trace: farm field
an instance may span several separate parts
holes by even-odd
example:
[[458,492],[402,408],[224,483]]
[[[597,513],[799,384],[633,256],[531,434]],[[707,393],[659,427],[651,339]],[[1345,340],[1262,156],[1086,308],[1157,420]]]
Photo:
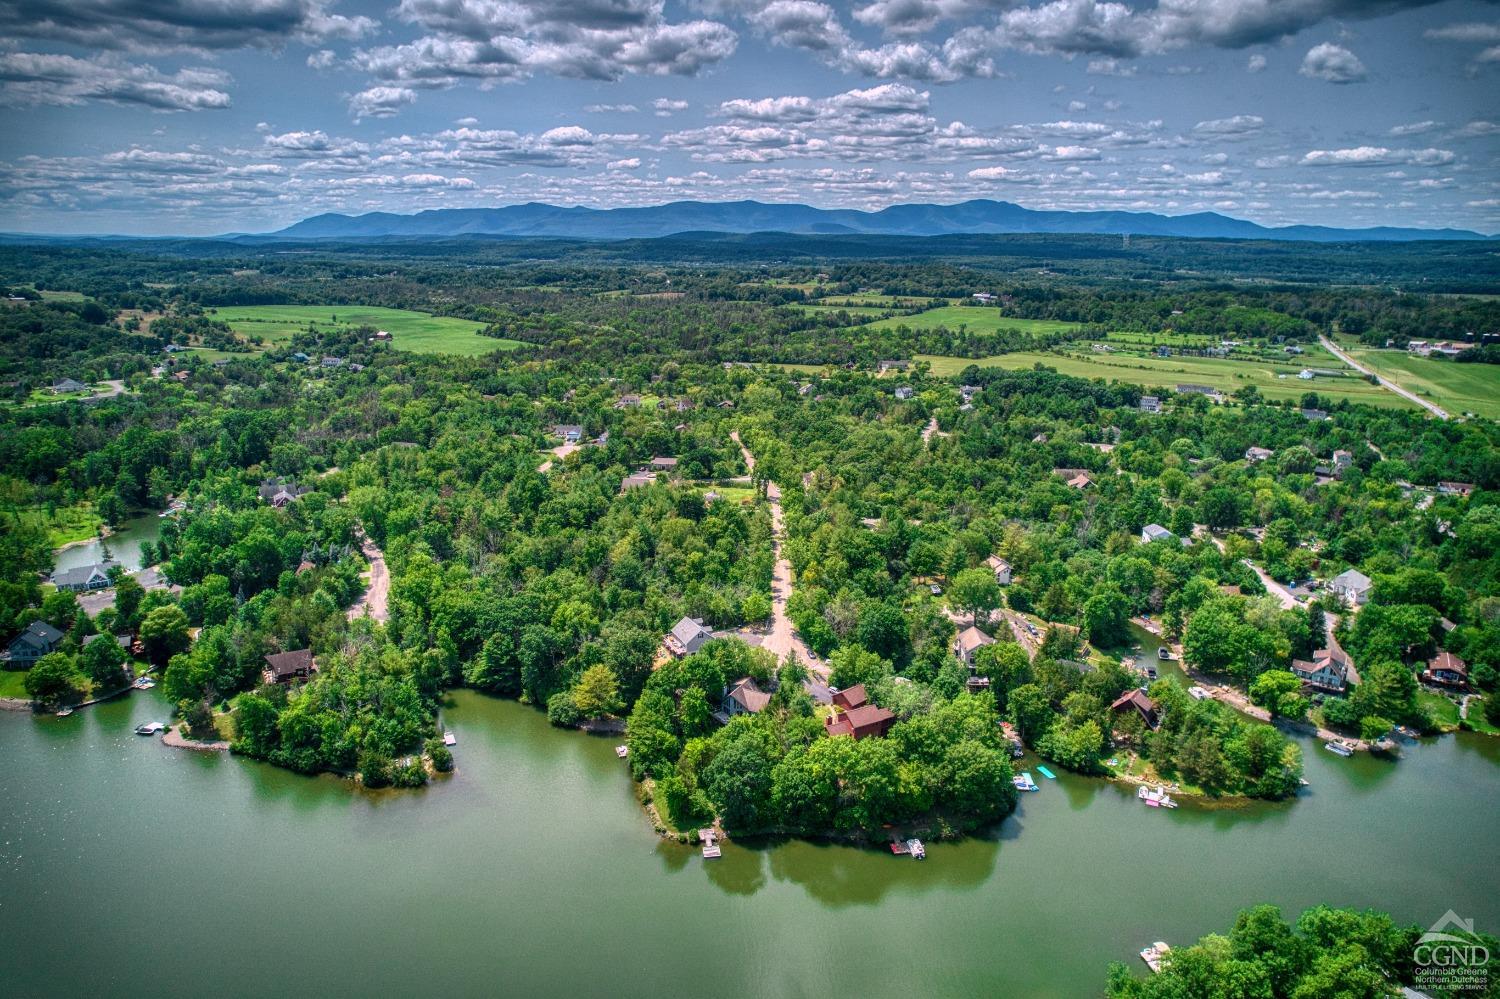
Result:
[[916,359],[929,362],[936,376],[955,376],[970,364],[1025,370],[1039,363],[1069,375],[1135,383],[1151,387],[1170,388],[1179,383],[1209,384],[1228,394],[1247,385],[1255,385],[1267,399],[1297,399],[1310,390],[1330,399],[1344,399],[1392,408],[1410,408],[1410,402],[1354,376],[1303,381],[1292,376],[1277,378],[1288,370],[1260,362],[1190,357],[1111,357],[1032,351],[976,359],[916,354]]
[[835,314],[841,312],[845,312],[852,316],[863,318],[875,318],[881,316],[888,310],[884,307],[870,305],[848,306],[842,306],[818,304],[786,306],[809,314]]
[[309,323],[325,327],[343,328],[368,325],[391,332],[393,349],[422,353],[445,353],[476,356],[499,350],[510,350],[523,345],[518,341],[477,336],[481,323],[411,311],[378,307],[330,305],[224,307],[210,312],[210,316],[228,324],[235,332],[245,336],[260,337],[270,344],[285,342],[297,331],[305,329]]
[[1485,364],[1460,364],[1444,360],[1436,360],[1393,350],[1345,347],[1356,360],[1406,389],[1435,403],[1456,416],[1467,412],[1493,419],[1500,419],[1500,366]]
[[839,305],[846,303],[852,306],[875,306],[883,309],[896,307],[905,308],[924,306],[937,301],[944,307],[948,304],[947,300],[922,297],[911,297],[889,296],[870,293],[846,295],[830,295],[809,304],[820,305]]
[[1015,329],[1030,333],[1054,333],[1076,328],[1081,324],[1059,320],[1035,320],[1009,316],[997,308],[957,306],[944,306],[913,315],[898,316],[866,324],[863,329],[894,329],[904,325],[911,329],[929,329],[941,326],[954,330],[962,325],[975,332],[993,332],[1003,329]]

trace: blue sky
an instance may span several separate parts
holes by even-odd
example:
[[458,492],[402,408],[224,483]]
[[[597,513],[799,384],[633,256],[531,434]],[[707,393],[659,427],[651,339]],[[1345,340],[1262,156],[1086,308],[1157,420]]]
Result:
[[900,202],[997,198],[1036,208],[1220,212],[1269,224],[1453,226],[1500,232],[1500,4],[1475,0],[854,0],[551,0],[0,0],[0,231],[184,234],[266,231],[324,211],[402,211],[539,201],[607,207],[685,199],[791,201],[873,209]]

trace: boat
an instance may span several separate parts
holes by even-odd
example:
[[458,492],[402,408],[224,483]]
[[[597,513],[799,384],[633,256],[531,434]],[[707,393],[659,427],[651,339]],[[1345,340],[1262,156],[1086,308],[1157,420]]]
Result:
[[1158,679],[1158,672],[1155,666],[1149,664],[1144,667],[1143,671],[1146,677],[1151,680],[1154,680]]
[[896,855],[908,855],[910,851],[906,841],[898,840],[893,840],[889,845],[892,853]]
[[1140,951],[1140,955],[1153,973],[1160,972],[1164,960],[1168,955],[1171,949],[1165,942],[1157,941],[1147,948]]
[[1150,807],[1173,808],[1177,807],[1177,803],[1171,799],[1164,790],[1142,786],[1138,790],[1137,795],[1138,799],[1143,801]]
[[1048,779],[1056,779],[1054,773],[1045,766],[1040,765],[1035,769]]
[[443,741],[446,746],[451,746],[455,745],[457,741],[456,736],[452,731],[445,731],[443,735]]
[[135,727],[135,735],[159,735],[167,730],[167,725],[163,722],[142,722]]
[[913,838],[907,841],[907,845],[908,851],[913,858],[917,860],[925,860],[925,848],[920,839]]
[[72,714],[74,709],[71,707],[63,707],[56,712],[56,717],[66,717]]
[[1325,744],[1325,749],[1342,757],[1348,758],[1354,756],[1354,749],[1344,742],[1338,741],[1331,741]]
[[152,689],[156,686],[156,682],[148,677],[142,676],[135,681],[132,685],[135,689],[146,690]]
[[1021,791],[1038,791],[1039,787],[1034,781],[1030,772],[1024,772],[1013,777],[1013,784],[1015,788]]
[[625,759],[628,755],[628,747],[625,745],[619,745],[614,748],[618,758]]
[[1200,701],[1209,698],[1210,694],[1206,689],[1201,686],[1195,685],[1188,688],[1188,692],[1189,696],[1196,700]]
[[1416,730],[1408,726],[1402,725],[1396,727],[1395,731],[1404,738],[1414,740],[1419,738],[1420,733]]
[[1166,646],[1160,646],[1157,651],[1157,659],[1163,661],[1171,661],[1175,658]]

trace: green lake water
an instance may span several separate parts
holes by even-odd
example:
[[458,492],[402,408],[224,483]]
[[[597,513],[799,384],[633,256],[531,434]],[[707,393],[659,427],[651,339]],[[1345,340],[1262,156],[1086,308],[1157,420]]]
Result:
[[143,541],[156,542],[160,537],[162,521],[156,513],[137,515],[124,522],[107,539],[98,539],[63,549],[54,556],[54,572],[88,565],[110,559],[120,563],[127,570],[134,571],[141,568],[140,545]]
[[165,703],[153,692],[80,711],[65,719],[0,712],[0,925],[6,996],[70,995],[241,996],[930,996],[1077,997],[1098,995],[1111,959],[1145,970],[1135,952],[1156,939],[1180,944],[1228,926],[1239,907],[1270,900],[1291,911],[1319,902],[1390,909],[1399,920],[1431,924],[1450,908],[1492,933],[1500,929],[1500,741],[1462,735],[1408,746],[1403,760],[1342,759],[1304,741],[1308,787],[1298,802],[1218,809],[1149,810],[1126,788],[1064,774],[1028,796],[992,838],[929,846],[925,864],[879,852],[795,842],[755,848],[730,843],[718,862],[653,836],[611,741],[553,729],[530,708],[459,691],[444,718],[458,736],[456,775],[418,792],[362,793],[336,778],[307,778],[232,756],[175,750],[131,732],[136,722],[165,718]]

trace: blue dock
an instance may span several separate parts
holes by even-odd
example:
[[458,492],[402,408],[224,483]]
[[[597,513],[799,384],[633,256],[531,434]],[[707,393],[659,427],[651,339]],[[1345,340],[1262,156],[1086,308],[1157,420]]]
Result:
[[1055,774],[1045,766],[1039,765],[1036,768],[1046,779],[1056,779]]

